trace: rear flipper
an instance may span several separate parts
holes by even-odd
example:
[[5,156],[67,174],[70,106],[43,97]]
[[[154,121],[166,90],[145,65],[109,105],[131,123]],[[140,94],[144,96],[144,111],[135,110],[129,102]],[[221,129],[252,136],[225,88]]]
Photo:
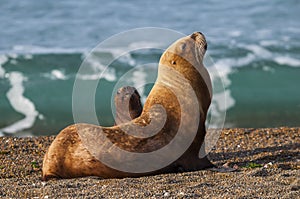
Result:
[[212,163],[211,163],[207,156],[200,158],[199,157],[190,155],[191,156],[182,156],[180,160],[176,161],[175,166],[176,168],[177,166],[177,171],[182,172],[186,172],[202,170],[210,168],[214,168],[216,166]]
[[140,96],[138,92],[134,87],[127,86],[119,88],[115,96],[114,100],[116,109],[115,124],[117,125],[119,124],[128,122],[140,116],[143,108],[140,100]]

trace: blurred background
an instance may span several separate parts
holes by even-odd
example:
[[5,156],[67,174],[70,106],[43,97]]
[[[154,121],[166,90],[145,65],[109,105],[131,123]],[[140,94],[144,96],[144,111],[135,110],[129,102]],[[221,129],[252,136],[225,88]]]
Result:
[[[279,0],[267,1],[241,1],[235,0],[229,1],[213,0],[195,1],[189,0],[177,2],[166,0],[157,2],[133,0],[129,1],[99,1],[93,0],[77,1],[73,0],[55,1],[27,0],[1,0],[0,9],[0,135],[28,136],[33,135],[55,135],[64,127],[74,122],[72,112],[72,92],[75,76],[81,64],[89,51],[101,42],[115,34],[135,28],[152,27],[169,28],[187,34],[197,31],[204,32],[208,42],[208,53],[223,78],[227,105],[222,111],[227,113],[225,127],[261,127],[300,126],[300,120],[300,2],[296,0],[284,1]],[[100,80],[101,87],[96,92],[96,106],[100,124],[106,126],[113,124],[111,104],[112,91],[118,78],[128,71],[143,64],[157,62],[163,50],[150,49],[131,52],[121,57],[117,57],[106,77]],[[155,79],[157,70],[156,66],[152,67],[137,69],[129,81],[135,82],[145,82],[147,78]],[[89,61],[96,73],[102,73],[103,67],[100,62],[107,57],[115,56],[117,52],[107,50],[97,54],[97,59]],[[144,100],[152,86],[148,85],[140,91]],[[95,75],[81,77],[88,81],[95,81]],[[218,104],[218,97],[214,97],[215,103]]]

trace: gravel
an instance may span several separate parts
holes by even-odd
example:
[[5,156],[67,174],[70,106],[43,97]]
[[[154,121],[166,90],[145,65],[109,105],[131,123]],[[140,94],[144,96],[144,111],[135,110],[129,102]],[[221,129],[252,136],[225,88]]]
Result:
[[53,180],[45,182],[41,181],[41,170],[43,157],[47,149],[55,137],[51,136],[46,136],[26,138],[8,137],[0,137],[0,198],[7,198],[193,198],[197,197],[206,198],[300,198],[300,128],[283,128],[247,129],[224,129],[216,145],[209,156],[213,163],[220,166],[225,164],[233,167],[238,167],[238,171],[225,173],[206,170],[191,172],[166,174],[136,178],[112,179],[103,179],[96,177],[90,177],[73,179]]

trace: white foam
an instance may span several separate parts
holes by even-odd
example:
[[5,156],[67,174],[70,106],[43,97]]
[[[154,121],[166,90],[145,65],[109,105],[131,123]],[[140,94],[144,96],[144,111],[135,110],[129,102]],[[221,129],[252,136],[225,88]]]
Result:
[[262,40],[261,42],[260,40],[260,45],[265,47],[272,46],[277,46],[278,45],[278,41],[276,40]]
[[[217,118],[223,114],[229,109],[235,106],[235,101],[231,94],[229,87],[231,83],[231,82],[228,76],[232,71],[230,65],[225,65],[221,64],[221,60],[216,66],[215,64],[215,70],[217,71],[213,71],[213,69],[209,68],[208,67],[209,71],[213,84],[213,95],[212,102],[210,110],[210,112],[214,118]],[[223,70],[219,70],[219,69],[222,65],[225,66],[225,70],[223,67]],[[214,126],[214,124],[210,124],[210,126]],[[216,122],[220,122],[218,121],[213,121]]]
[[259,29],[261,30],[256,30],[256,32],[255,36],[259,38],[270,38],[270,37],[272,34],[272,30],[270,29]]
[[[218,72],[222,77],[224,81],[225,86],[227,86],[231,83],[228,77],[228,75],[232,73],[234,71],[234,67],[239,67],[250,64],[250,63],[254,61],[256,57],[253,54],[249,53],[244,57],[238,58],[237,59],[233,58],[228,58],[220,59],[213,64],[213,65]],[[212,78],[216,75],[211,71],[210,71]],[[210,66],[206,69],[210,70]]]
[[286,27],[288,31],[289,31],[293,33],[300,33],[300,28],[298,27]]
[[253,52],[247,54],[245,57],[237,58],[226,58],[217,60],[214,64],[210,59],[204,59],[204,65],[212,67],[207,67],[209,73],[211,77],[213,84],[213,97],[211,105],[209,112],[211,115],[211,119],[209,125],[210,128],[220,127],[224,121],[221,119],[226,115],[226,111],[230,109],[235,106],[236,102],[232,95],[229,87],[231,84],[231,80],[229,79],[229,75],[235,72],[235,68],[244,66],[249,64],[255,60],[260,53],[265,57],[270,55],[268,51],[256,45],[249,45],[247,49]]
[[126,48],[109,48],[105,49],[105,51],[111,53],[113,56],[114,60],[117,59],[118,59],[118,61],[129,64],[131,66],[135,66],[136,64],[135,60],[132,57],[130,53],[131,52],[126,52],[129,50]]
[[56,69],[53,70],[49,73],[45,73],[41,76],[48,78],[52,80],[66,80],[70,78],[66,75],[65,75],[64,71]]
[[[91,71],[84,74],[79,74],[78,77],[83,80],[96,80],[102,78],[106,79],[108,81],[116,81],[116,73],[115,69],[111,67],[107,67],[108,63],[106,62],[113,60],[113,61],[117,60],[120,62],[125,63],[133,67],[137,65],[136,61],[132,56],[130,52],[140,49],[162,48],[163,43],[154,42],[140,41],[136,42],[126,43],[122,46],[119,45],[120,43],[116,46],[111,45],[93,49],[92,54],[87,54],[89,53],[84,54],[85,61],[92,69],[92,74]],[[112,58],[101,57],[101,52],[102,54],[108,53],[111,54]],[[96,54],[100,54],[100,56],[98,55]]]
[[8,60],[7,56],[5,55],[0,55],[0,65],[1,65],[7,62]]
[[[84,67],[85,71],[85,73],[83,74],[77,74],[77,77],[82,80],[91,80],[106,79],[106,80],[111,82],[116,80],[116,73],[115,69],[111,67],[107,67],[104,63],[100,63],[106,61],[100,58],[102,57],[97,57],[97,56],[92,54],[86,55],[85,53],[85,57],[84,64],[90,66],[88,67]],[[90,69],[88,72],[88,68]]]
[[253,52],[254,54],[255,55],[259,57],[261,57],[267,59],[272,57],[272,53],[266,49],[261,46],[253,44],[249,44],[251,45],[243,45],[244,48],[249,50]]
[[[127,54],[123,54],[120,58],[119,56],[118,61],[129,64],[131,66],[135,66],[136,64],[136,62],[132,57],[130,53],[125,53]],[[115,54],[114,57],[116,57]]]
[[137,49],[135,50],[140,49],[153,48],[157,48],[159,49],[164,47],[165,46],[161,43],[154,42],[144,41],[140,41],[138,42],[134,42],[130,44],[129,43],[129,48],[132,49]]
[[13,59],[15,59],[19,56],[15,53],[9,53],[8,56]]
[[277,57],[276,58],[275,56],[274,61],[281,65],[286,65],[294,67],[300,67],[300,60],[290,57],[286,56],[279,56]]
[[[204,61],[204,65],[211,67],[207,67],[209,73],[212,80],[213,90],[213,96],[211,105],[209,109],[209,115],[211,116],[207,124],[209,128],[222,128],[224,124],[224,119],[226,115],[226,111],[231,108],[235,106],[235,101],[231,94],[230,87],[231,82],[228,75],[234,72],[233,66],[239,64],[246,62],[242,60],[231,59],[227,58],[225,59],[221,59],[214,63],[210,60],[205,58]],[[248,60],[247,55],[243,60]]]
[[15,133],[22,130],[32,127],[39,113],[37,112],[35,108],[34,103],[27,98],[23,96],[24,91],[23,82],[27,80],[26,79],[20,72],[11,72],[8,77],[10,82],[11,86],[10,90],[8,91],[6,95],[11,105],[14,109],[16,111],[24,115],[26,117],[4,128],[0,129],[0,132],[11,133]]
[[282,40],[285,42],[289,42],[290,41],[290,37],[288,36],[282,36]]
[[[234,107],[235,103],[235,101],[231,94],[231,91],[228,89],[227,88],[224,92],[220,93],[215,93],[213,97],[213,102],[214,100],[217,104],[219,112],[220,111],[225,111],[233,107]],[[226,99],[226,103],[223,102],[224,97]]]
[[238,37],[242,35],[242,32],[238,30],[233,30],[229,32],[229,34],[228,32],[229,36],[234,37]]
[[46,117],[42,114],[39,114],[38,117],[40,120],[44,120],[45,118]]
[[219,92],[219,93],[214,92],[212,102],[210,107],[209,110],[210,119],[208,119],[208,124],[207,122],[208,128],[222,128],[224,124],[226,116],[226,111],[235,106],[235,101],[231,94],[231,92],[229,89],[225,89],[223,92]]
[[12,65],[17,65],[18,63],[18,61],[14,59],[11,59],[10,62]]
[[138,41],[140,42],[135,42],[129,43],[123,46],[112,46],[101,48],[97,48],[93,49],[93,52],[108,53],[112,54],[112,55],[114,59],[118,59],[118,61],[129,64],[131,66],[136,66],[136,62],[132,57],[130,52],[143,49],[143,50],[148,49],[160,49],[164,48],[164,44],[162,43],[153,42],[143,41]]
[[5,69],[1,66],[4,64],[8,61],[8,60],[7,56],[3,55],[0,55],[0,78],[4,78],[5,76]]
[[5,52],[11,55],[16,54],[26,54],[24,55],[33,54],[54,54],[69,53],[67,54],[74,53],[83,53],[89,50],[90,49],[82,48],[62,48],[56,47],[58,48],[50,47],[46,47],[30,45],[17,45],[13,46],[12,50],[7,52],[7,51]]
[[232,60],[230,59],[220,59],[214,64],[214,68],[216,69],[218,73],[213,72],[212,70],[213,69],[209,67],[207,68],[213,81],[220,75],[222,77],[225,87],[229,86],[231,83],[230,78],[229,80],[228,75],[233,71],[232,68]]
[[66,80],[67,78],[63,71],[62,71],[55,69],[51,71],[51,75],[53,79]]
[[262,69],[263,71],[268,72],[273,72],[271,73],[275,72],[275,70],[269,66],[263,66]]
[[106,79],[108,81],[112,82],[116,80],[116,76],[114,75],[115,71],[113,68],[107,70],[112,72],[106,72],[102,74],[103,73],[91,74],[78,74],[78,78],[82,80],[95,80]]
[[[263,59],[272,59],[277,63],[281,65],[285,65],[293,67],[300,67],[300,60],[298,59],[287,56],[281,56],[281,55],[276,57],[268,50],[262,47],[263,46],[266,46],[273,45],[277,44],[277,41],[269,40],[265,41],[262,41],[260,42],[262,46],[257,45],[243,45],[244,48],[249,50],[253,52],[254,56],[248,54],[247,57],[241,58],[234,64],[237,65],[244,65],[251,62],[255,60],[255,56]],[[267,70],[270,71],[268,68],[264,67],[263,70]],[[287,40],[289,39],[287,38],[286,38]]]
[[213,72],[214,71],[210,71],[211,69],[210,67],[206,68],[209,70],[212,80],[213,79],[217,76],[215,75],[219,75],[222,77],[223,81],[225,87],[228,87],[231,83],[231,82],[228,76],[230,74],[234,71],[234,67],[238,67],[246,65],[254,61],[255,60],[255,56],[254,55],[249,53],[247,56],[240,58],[236,59],[232,58],[227,58],[218,60],[218,61],[213,64],[214,68],[218,71],[218,74]]
[[25,54],[23,57],[25,58],[23,59],[29,60],[33,58],[33,55],[29,54]]

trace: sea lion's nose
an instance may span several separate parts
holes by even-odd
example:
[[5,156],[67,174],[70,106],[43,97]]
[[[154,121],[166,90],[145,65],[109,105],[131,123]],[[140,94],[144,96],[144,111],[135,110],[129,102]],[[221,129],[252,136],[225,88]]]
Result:
[[190,37],[195,40],[196,40],[196,37],[199,36],[204,37],[204,34],[201,32],[194,32],[193,35],[192,33]]

